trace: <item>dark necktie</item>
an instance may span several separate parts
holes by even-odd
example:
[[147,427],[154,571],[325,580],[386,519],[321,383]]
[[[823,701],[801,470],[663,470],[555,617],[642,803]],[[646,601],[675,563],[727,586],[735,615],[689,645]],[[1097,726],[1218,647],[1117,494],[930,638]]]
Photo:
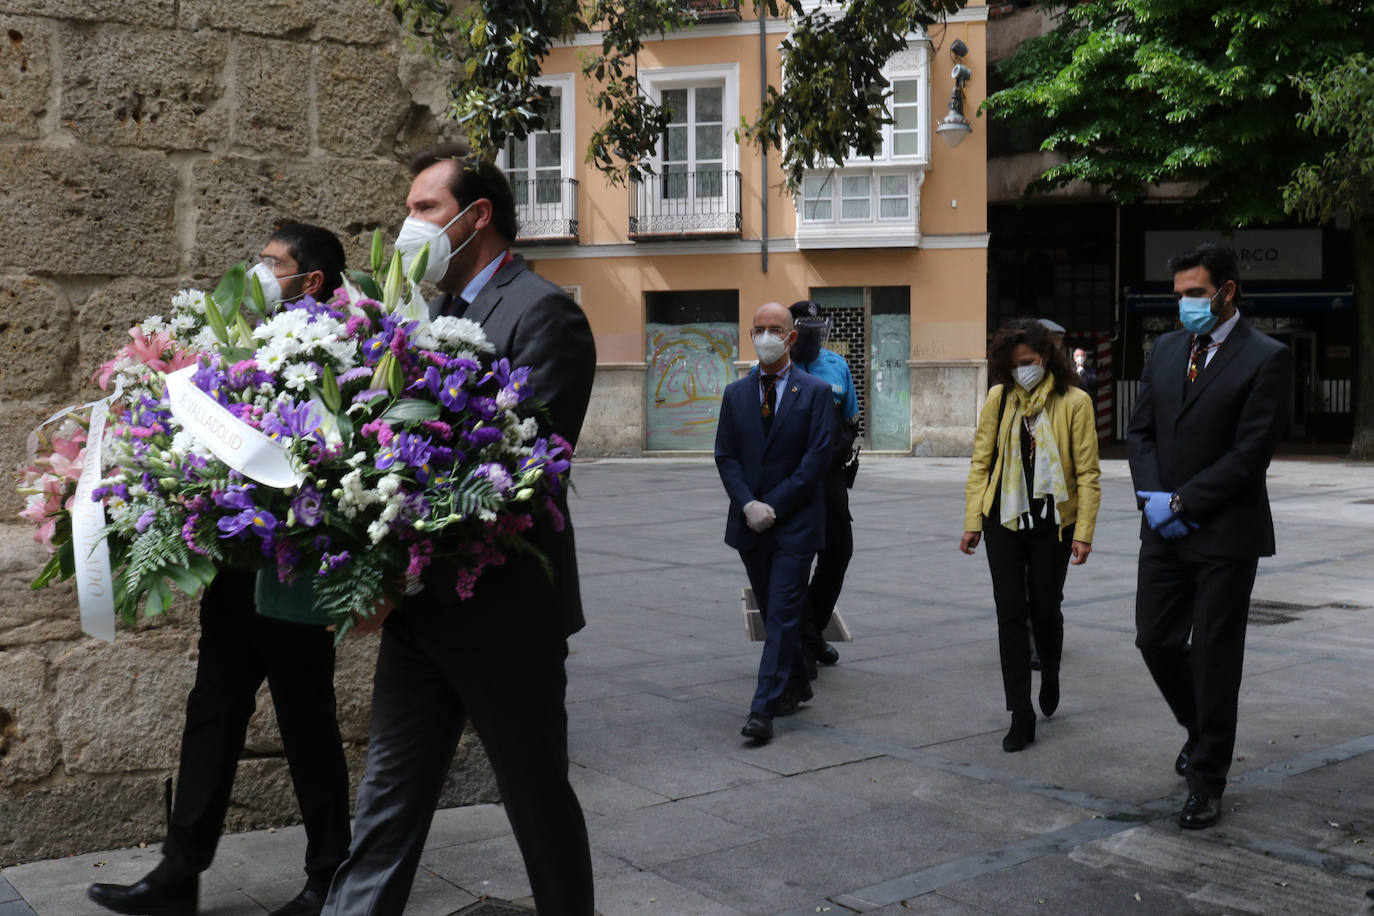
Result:
[[769,435],[776,406],[776,382],[779,376],[775,374],[761,374],[760,379],[763,392],[763,397],[761,405],[761,413],[765,435]]
[[1195,336],[1192,353],[1188,371],[1188,382],[1194,383],[1206,368],[1207,354],[1210,350],[1211,340],[1210,336],[1205,334]]

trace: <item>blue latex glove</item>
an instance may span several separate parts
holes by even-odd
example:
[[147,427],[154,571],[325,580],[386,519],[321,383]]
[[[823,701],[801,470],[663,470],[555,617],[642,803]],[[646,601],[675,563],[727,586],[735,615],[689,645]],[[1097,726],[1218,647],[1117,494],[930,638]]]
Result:
[[[1186,536],[1190,533],[1189,525],[1182,519],[1177,517],[1161,525],[1156,530],[1163,538],[1171,540],[1179,539]],[[1197,527],[1194,523],[1193,527]]]
[[1137,497],[1146,501],[1143,510],[1148,523],[1152,530],[1160,531],[1162,526],[1171,521],[1177,519],[1176,515],[1170,508],[1171,493],[1160,491],[1136,491]]

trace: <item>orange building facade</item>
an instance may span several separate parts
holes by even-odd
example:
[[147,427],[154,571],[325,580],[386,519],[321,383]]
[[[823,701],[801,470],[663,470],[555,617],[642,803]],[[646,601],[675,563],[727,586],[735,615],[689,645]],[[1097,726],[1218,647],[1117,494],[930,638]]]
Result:
[[986,386],[986,144],[980,121],[956,149],[935,138],[954,86],[950,48],[957,38],[967,47],[964,113],[971,116],[982,100],[986,7],[972,4],[926,34],[914,35],[886,69],[895,97],[880,156],[808,173],[800,196],[787,192],[777,157],[736,139],[737,126],[757,113],[762,85],[782,83],[778,47],[790,28],[788,19],[760,20],[714,4],[694,28],[648,44],[638,59],[638,77],[647,92],[672,109],[673,117],[649,180],[615,187],[582,160],[597,119],[580,72],[578,49],[601,40],[591,33],[557,49],[544,62],[544,80],[558,97],[558,111],[544,130],[504,149],[500,160],[516,189],[522,227],[516,248],[546,277],[572,291],[588,315],[597,341],[599,371],[579,451],[589,455],[634,455],[710,451],[721,392],[755,357],[748,334],[754,310],[763,302],[812,298],[822,303],[834,326],[829,346],[847,359],[858,387],[868,449],[902,454],[969,455],[977,412]]

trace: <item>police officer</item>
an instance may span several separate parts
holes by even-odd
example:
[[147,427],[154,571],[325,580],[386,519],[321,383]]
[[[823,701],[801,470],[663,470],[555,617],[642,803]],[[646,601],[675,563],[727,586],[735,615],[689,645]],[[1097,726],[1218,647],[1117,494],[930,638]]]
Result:
[[845,358],[824,347],[832,327],[816,301],[802,300],[790,306],[798,336],[791,352],[793,360],[800,368],[830,385],[837,414],[833,459],[823,483],[826,514],[826,547],[818,553],[802,619],[802,643],[809,657],[813,678],[815,662],[833,666],[839,660],[838,650],[825,641],[823,634],[831,619],[853,551],[852,519],[849,511],[847,489],[852,483],[858,460],[852,455],[859,430],[859,413],[856,390]]

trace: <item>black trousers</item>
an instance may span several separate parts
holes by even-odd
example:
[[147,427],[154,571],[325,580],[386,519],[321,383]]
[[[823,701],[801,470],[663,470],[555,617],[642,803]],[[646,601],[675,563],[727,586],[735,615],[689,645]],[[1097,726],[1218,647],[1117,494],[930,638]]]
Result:
[[765,626],[766,636],[761,654],[755,694],[751,702],[751,713],[772,718],[780,699],[791,689],[799,690],[809,684],[801,639],[801,621],[813,554],[779,550],[771,538],[763,538],[757,548],[739,552]]
[[826,515],[826,547],[817,553],[815,567],[807,592],[801,630],[803,643],[815,654],[823,641],[823,634],[831,620],[853,552],[852,518],[849,510],[847,489],[843,471],[836,468],[827,474],[824,487]]
[[1176,542],[1153,539],[1142,542],[1139,560],[1136,612],[1137,647],[1177,721],[1187,730],[1190,753],[1186,776],[1191,794],[1219,796],[1224,790],[1234,748],[1249,603],[1259,558],[1255,557],[1214,558],[1190,556],[1186,537]]
[[391,614],[384,627],[375,676],[366,774],[358,791],[355,843],[335,876],[324,911],[331,916],[388,916],[404,912],[434,812],[465,723],[471,722],[488,755],[508,818],[525,863],[536,906],[541,916],[593,916],[592,868],[584,816],[568,777],[567,720],[565,705],[567,643],[562,639],[515,645],[482,645],[463,624],[461,614],[417,599]]
[[253,572],[222,571],[206,589],[200,606],[201,632],[195,684],[188,698],[177,782],[167,840],[164,845],[165,867],[178,874],[197,874],[211,865],[223,826],[236,771],[259,686],[267,679],[307,837],[305,869],[311,881],[326,882],[346,855],[350,837],[348,772],[336,719],[333,634],[320,627],[275,620],[255,613]]
[[1043,669],[1043,677],[1058,677],[1063,643],[1062,591],[1071,554],[1073,529],[1065,529],[1061,535],[1057,525],[1051,524],[1027,530],[1010,531],[994,516],[984,519],[983,539],[993,584],[999,636],[999,651],[1007,710],[1015,712],[1033,710],[1031,698],[1030,637],[1032,631]]

